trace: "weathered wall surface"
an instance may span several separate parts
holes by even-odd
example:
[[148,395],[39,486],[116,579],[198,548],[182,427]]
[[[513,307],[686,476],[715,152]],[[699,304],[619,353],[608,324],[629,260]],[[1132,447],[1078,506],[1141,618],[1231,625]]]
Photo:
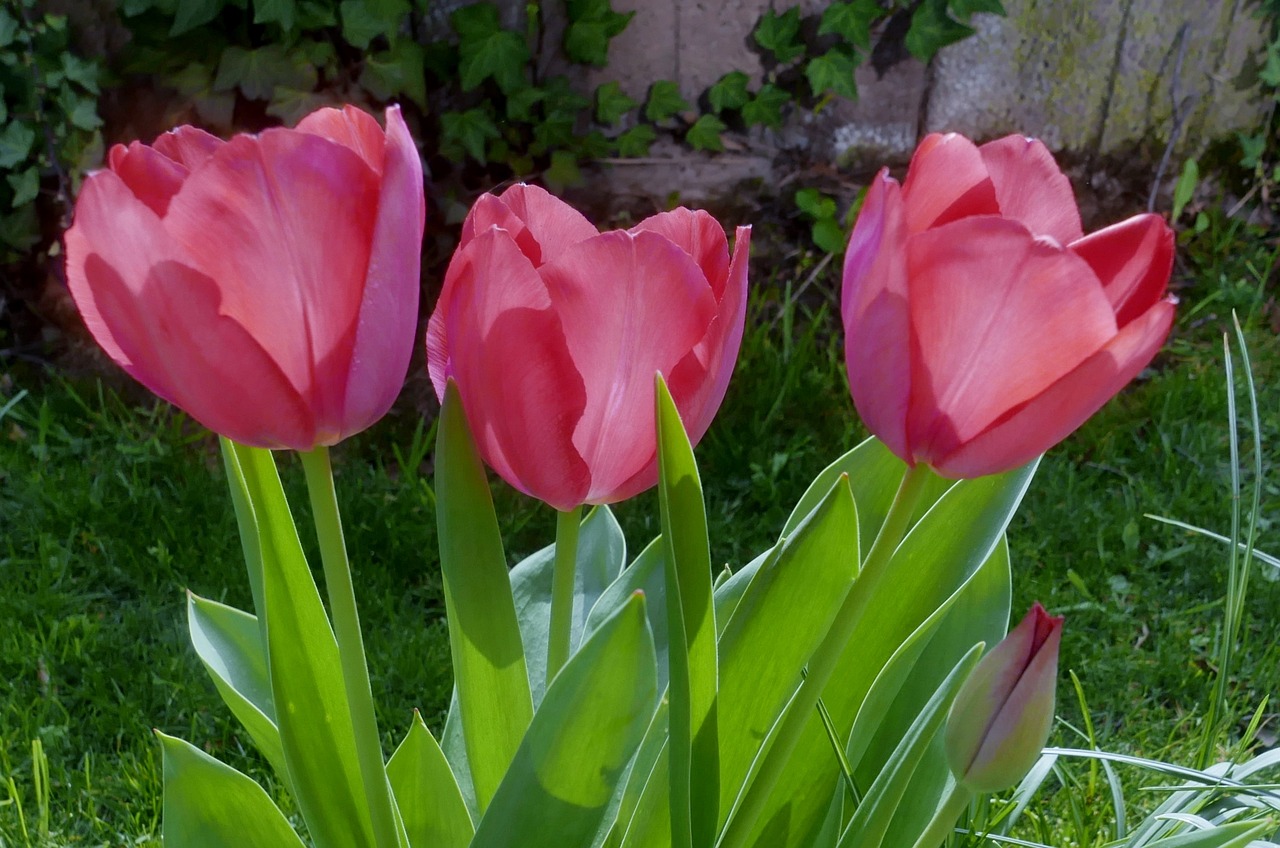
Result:
[[[1009,16],[975,15],[977,35],[941,51],[929,69],[907,55],[880,75],[867,64],[857,70],[859,101],[834,103],[818,115],[796,113],[782,133],[758,133],[748,140],[748,153],[764,157],[779,148],[799,148],[849,165],[907,156],[920,136],[930,131],[955,130],[983,139],[1018,131],[1042,138],[1054,148],[1087,155],[1125,152],[1141,141],[1162,147],[1176,128],[1175,151],[1194,154],[1212,140],[1258,124],[1264,107],[1255,89],[1238,87],[1242,69],[1263,50],[1262,26],[1247,0],[1004,0]],[[614,0],[615,8],[637,12],[630,26],[611,45],[609,68],[589,74],[592,84],[616,78],[632,96],[642,97],[649,81],[675,79],[691,103],[723,74],[736,69],[763,75],[759,56],[752,48],[751,32],[770,0]],[[740,153],[718,170],[758,176],[762,168]],[[819,12],[825,3],[802,0],[806,12]]]

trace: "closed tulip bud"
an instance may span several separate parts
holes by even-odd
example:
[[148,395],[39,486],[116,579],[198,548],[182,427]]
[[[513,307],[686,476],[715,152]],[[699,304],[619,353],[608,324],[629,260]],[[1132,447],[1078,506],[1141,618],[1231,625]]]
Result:
[[1048,738],[1054,716],[1057,664],[1063,617],[1051,617],[1037,602],[1018,626],[978,664],[960,690],[952,706],[945,733],[945,748],[950,767],[958,782],[976,793],[998,792],[1017,784],[1036,762]]

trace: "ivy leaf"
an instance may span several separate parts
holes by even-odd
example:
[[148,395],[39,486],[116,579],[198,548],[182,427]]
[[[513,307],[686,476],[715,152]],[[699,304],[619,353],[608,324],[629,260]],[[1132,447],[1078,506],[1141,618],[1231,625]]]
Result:
[[498,11],[491,3],[486,2],[463,7],[455,11],[449,19],[460,37],[458,70],[461,85],[464,91],[472,90],[491,77],[505,95],[526,85],[524,69],[531,59],[524,39],[519,33],[502,29],[498,16]]
[[544,107],[545,114],[549,117],[567,117],[575,119],[581,111],[591,106],[591,100],[573,88],[571,81],[564,75],[556,75],[546,81],[543,87],[545,92]]
[[316,87],[317,77],[315,68],[300,55],[286,53],[282,45],[274,44],[253,50],[236,47],[230,47],[223,51],[214,85],[214,91],[230,91],[238,87],[247,99],[270,100],[276,86],[301,90],[312,90]]
[[10,14],[7,9],[0,9],[0,48],[4,48],[10,46],[15,40],[18,29],[18,24],[17,19]]
[[833,218],[824,218],[814,222],[811,231],[811,237],[814,243],[826,253],[839,254],[845,250],[847,241],[847,235],[841,225]]
[[675,82],[668,80],[658,80],[651,85],[645,109],[645,115],[648,120],[657,123],[668,119],[680,112],[690,110],[689,104],[681,97],[678,86]]
[[266,109],[267,113],[290,125],[295,124],[307,115],[321,107],[334,105],[332,99],[324,94],[308,90],[306,91],[282,87],[276,87],[270,102]]
[[925,0],[913,14],[910,27],[905,38],[905,44],[909,52],[921,62],[929,63],[938,50],[962,40],[975,32],[972,28],[951,18],[947,11],[947,0]]
[[599,159],[610,155],[612,151],[612,142],[598,130],[594,130],[578,139],[577,149],[580,156],[587,159]]
[[492,3],[485,1],[457,8],[450,16],[451,25],[462,41],[483,39],[502,31],[498,10]]
[[622,32],[636,12],[620,13],[613,10],[609,0],[567,0],[567,15],[570,22],[565,32],[563,43],[566,56],[572,61],[599,67],[606,66],[609,41]]
[[721,152],[724,148],[721,133],[727,128],[724,122],[712,114],[704,114],[687,130],[685,137],[685,141],[696,150]]
[[962,19],[967,20],[975,13],[983,12],[1003,16],[1007,14],[1000,0],[951,0],[950,5],[953,12]]
[[[295,25],[299,30],[306,31],[324,29],[338,26],[339,21],[336,8],[332,5],[331,0],[301,0],[296,7]],[[245,0],[231,0],[232,4],[243,8]],[[324,42],[331,46],[331,42]]]
[[596,93],[595,115],[598,122],[607,126],[614,126],[628,112],[637,106],[637,102],[622,91],[620,84],[616,81],[610,81],[598,87]]
[[615,140],[618,155],[627,158],[639,158],[647,156],[653,143],[658,137],[653,127],[647,124],[640,124],[619,135]]
[[1258,74],[1259,79],[1267,86],[1273,88],[1280,88],[1280,41],[1274,41],[1268,45],[1265,65]]
[[295,18],[295,0],[253,0],[254,6],[254,24],[278,23],[284,32],[288,33],[293,29]]
[[0,169],[10,169],[26,159],[31,149],[36,137],[35,131],[24,123],[12,122],[5,127],[4,131],[0,133]]
[[752,100],[745,104],[742,110],[743,119],[750,125],[763,125],[777,129],[781,128],[783,121],[781,108],[791,100],[791,96],[784,90],[772,84],[765,84]]
[[708,97],[712,108],[718,113],[728,109],[740,109],[751,99],[747,89],[749,78],[743,71],[733,71],[721,77],[709,90]]
[[488,140],[500,138],[500,133],[489,114],[483,108],[475,108],[462,112],[446,112],[441,115],[442,143],[446,157],[459,162],[463,157],[455,153],[463,152],[482,164],[486,163],[485,147]]
[[506,116],[508,120],[525,123],[533,123],[535,120],[533,108],[546,97],[546,92],[542,88],[526,87],[507,95],[506,103]]
[[824,10],[818,31],[819,35],[835,34],[848,43],[866,49],[870,48],[871,35],[870,30],[873,23],[886,14],[878,0],[853,0],[853,2],[833,2]]
[[102,126],[103,122],[97,112],[97,98],[77,95],[64,85],[59,95],[58,101],[71,125],[86,132],[94,130]]
[[826,218],[834,219],[837,211],[837,205],[834,199],[815,188],[805,188],[797,191],[794,198],[795,203],[802,213],[815,220]]
[[17,209],[34,200],[37,195],[39,186],[39,171],[37,167],[31,166],[20,172],[8,174],[6,180],[14,194],[11,203],[12,209]]
[[177,4],[175,18],[168,35],[176,36],[187,32],[205,24],[214,19],[222,9],[224,0],[183,0]]
[[400,70],[401,82],[397,93],[404,96],[424,111],[428,110],[425,70],[425,48],[414,39],[402,38],[396,40],[390,50],[377,54],[376,58],[397,66]]
[[61,68],[64,79],[74,82],[94,95],[99,93],[98,81],[99,69],[98,65],[94,62],[81,59],[68,52],[61,54]]
[[551,153],[551,164],[543,173],[543,178],[549,187],[555,190],[560,190],[566,187],[581,185],[584,181],[574,153],[564,150],[557,150]]
[[367,3],[362,0],[343,0],[339,6],[343,39],[353,47],[365,50],[373,39],[388,32],[390,23],[373,15]]
[[772,54],[780,64],[787,64],[802,55],[805,49],[799,38],[800,21],[800,7],[793,7],[779,16],[773,8],[768,9],[755,29],[753,35],[758,45]]
[[855,56],[847,49],[836,47],[808,62],[805,72],[814,96],[821,97],[828,91],[851,100],[858,97],[854,73],[856,66]]

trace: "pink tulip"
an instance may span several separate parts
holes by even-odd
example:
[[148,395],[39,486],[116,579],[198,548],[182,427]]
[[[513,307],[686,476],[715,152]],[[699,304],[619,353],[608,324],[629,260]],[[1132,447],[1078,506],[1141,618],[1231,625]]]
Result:
[[304,450],[332,444],[369,426],[386,412],[404,381],[416,331],[420,254],[425,215],[421,162],[397,107],[387,109],[385,134],[373,117],[353,107],[317,110],[293,129],[273,129],[224,142],[192,126],[179,127],[148,145],[114,146],[107,169],[91,174],[82,188],[66,243],[68,286],[90,332],[109,355],[131,375],[211,429],[247,446]]
[[978,147],[963,136],[931,135],[918,147],[902,186],[882,171],[871,186],[851,238],[845,259],[842,304],[849,378],[855,404],[867,427],[906,463],[925,462],[947,477],[973,477],[1002,472],[1026,463],[1070,434],[1149,363],[1171,329],[1175,299],[1165,294],[1173,257],[1173,234],[1160,216],[1145,213],[1084,237],[1071,187],[1042,143],[1015,135]]
[[1021,623],[974,668],[954,700],[944,736],[948,764],[959,782],[975,792],[987,793],[1001,791],[1015,785],[1029,771],[1039,757],[1051,731],[1054,714],[1057,667],[1063,617],[1051,617],[1037,602]]
[[430,376],[441,399],[449,378],[455,381],[481,456],[511,485],[564,511],[585,503],[614,503],[651,487],[657,480],[654,405],[654,372],[664,374],[692,442],[704,435],[725,393],[740,345],[745,316],[749,227],[739,227],[731,260],[723,228],[706,212],[680,209],[652,216],[630,230],[601,233],[574,209],[541,189],[517,184],[499,196],[484,194],[469,213],[428,328],[427,345]]

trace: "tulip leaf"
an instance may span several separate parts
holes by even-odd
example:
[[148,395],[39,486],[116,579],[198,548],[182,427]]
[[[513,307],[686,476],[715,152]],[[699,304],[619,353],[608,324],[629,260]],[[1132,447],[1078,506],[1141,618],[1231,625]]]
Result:
[[[790,535],[804,518],[815,509],[841,475],[847,475],[858,508],[860,537],[868,546],[875,537],[888,511],[906,467],[883,443],[873,437],[864,441],[821,471],[798,501],[782,530],[782,536]],[[916,517],[924,513],[954,482],[930,473],[916,509]]]
[[[574,574],[575,581],[570,638],[570,652],[576,650],[583,641],[588,614],[599,598],[619,575],[626,563],[626,544],[621,528],[607,506],[599,506],[592,509],[580,526]],[[534,553],[512,568],[510,575],[511,587],[520,628],[535,709],[543,697],[546,681],[546,667],[554,561],[556,546],[552,544]]]
[[501,538],[485,471],[471,437],[456,385],[449,383],[442,406],[437,438],[435,481],[440,558],[462,736],[479,814],[483,813],[497,790],[534,714],[523,645]]
[[657,683],[659,691],[665,690],[667,683],[667,663],[668,639],[667,632],[664,545],[660,537],[653,540],[619,576],[606,588],[589,611],[585,625],[585,632],[589,634],[599,627],[629,601],[636,591],[644,592],[649,622],[655,645]]
[[[659,703],[642,740],[631,762],[616,798],[605,818],[605,826],[598,832],[592,848],[618,848],[624,844],[629,846],[670,844],[670,819],[667,810],[668,762],[666,757],[668,730],[668,703],[664,697]],[[645,827],[655,837],[646,843],[638,831]],[[641,814],[642,805],[647,803],[651,804]],[[650,606],[646,595],[646,607]]]
[[837,480],[824,500],[763,565],[752,580],[720,639],[719,733],[721,741],[721,814],[727,815],[766,736],[802,681],[802,670],[828,630],[858,570],[858,514],[846,477]]
[[[1028,486],[1035,467],[1035,463],[1008,473],[953,483],[915,524],[884,569],[883,579],[867,601],[864,612],[821,698],[840,737],[848,738],[854,720],[877,676],[909,636],[974,575],[1001,543],[1002,533]],[[808,723],[779,780],[779,787],[765,804],[756,833],[777,815],[788,815],[789,827],[773,842],[780,848],[808,848],[825,818],[839,777],[830,767],[832,742],[816,714]],[[868,481],[881,475],[862,475],[862,479],[849,474],[863,533],[870,525],[864,514],[864,498],[874,505],[893,495],[873,491]],[[854,451],[882,452],[881,446],[864,443]],[[898,481],[882,475],[883,488],[894,489]],[[857,580],[851,591],[867,591]],[[930,480],[930,487],[939,488],[946,484]]]
[[504,779],[477,828],[471,848],[559,848],[589,844],[599,829],[621,778],[644,735],[657,702],[652,639],[649,632],[643,595],[638,594],[594,633],[555,677]]
[[878,848],[885,843],[884,837],[913,776],[928,748],[938,735],[945,721],[948,710],[960,687],[979,659],[983,648],[981,644],[972,647],[961,659],[917,715],[884,767],[855,811],[838,844],[839,848]]
[[665,382],[659,375],[656,379],[656,410],[659,468],[659,496],[667,591],[670,724],[670,790],[672,846],[678,848],[713,844],[718,821],[719,789],[719,751],[717,721],[717,652],[710,555],[704,500],[692,448]]
[[387,764],[387,774],[402,817],[411,848],[467,848],[474,834],[474,826],[457,782],[440,747],[415,709],[410,730]]
[[356,755],[353,726],[342,676],[337,643],[308,565],[283,490],[271,451],[236,445],[236,451],[257,520],[263,567],[263,596],[271,690],[285,760],[293,791],[316,848],[374,845],[374,839]]
[[[1011,594],[1011,578],[1007,543],[1001,542],[986,562],[907,639],[882,670],[859,711],[846,752],[860,786],[870,786],[888,762],[900,740],[906,737],[912,718],[919,714],[954,666],[964,657],[967,647],[981,642],[994,647],[1007,631]],[[885,844],[914,845],[947,789],[950,771],[940,737],[926,750],[886,834]]]
[[[257,521],[242,467],[234,443],[225,437],[220,437],[220,444],[242,548],[248,574],[255,612],[260,614],[264,607],[262,598],[263,568]],[[265,623],[260,618],[258,622],[261,632],[261,641],[264,646],[266,641]]]
[[259,750],[281,778],[287,778],[283,750],[276,722],[266,658],[257,617],[228,606],[188,593],[188,624],[192,644],[224,701],[248,732]]
[[157,732],[163,751],[164,793],[163,808],[163,839],[165,844],[187,848],[303,848],[303,843],[265,791],[252,779],[182,740]]

